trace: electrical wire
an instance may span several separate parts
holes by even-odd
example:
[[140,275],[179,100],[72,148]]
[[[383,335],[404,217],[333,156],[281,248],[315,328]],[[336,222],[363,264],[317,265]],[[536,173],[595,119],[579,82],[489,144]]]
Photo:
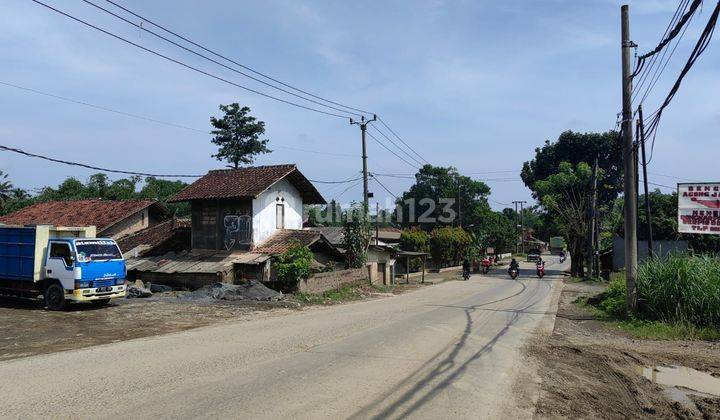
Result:
[[410,150],[423,161],[428,164],[431,164],[425,159],[410,146],[393,130],[389,126],[382,118],[378,117],[378,121],[387,129]]
[[[195,128],[184,125],[126,112],[95,104],[82,100],[74,99],[43,91],[27,87],[4,81],[0,81],[0,85],[14,88],[19,90],[49,97],[71,103],[86,106],[91,108],[116,114],[127,117],[194,132],[207,135],[212,135],[210,131]],[[337,153],[320,151],[273,144],[271,148],[276,148],[315,154],[342,157],[358,157],[358,155],[345,153]]]
[[325,111],[293,102],[247,87],[193,66],[136,43],[74,16],[49,5],[38,0],[30,0],[33,2],[88,27],[96,30],[114,38],[171,62],[204,75],[231,85],[267,98],[275,100],[292,106],[326,115],[346,119],[348,116]]
[[186,37],[163,26],[155,21],[149,19],[111,0],[106,0],[107,2],[124,11],[159,29],[195,46],[215,56],[223,59],[244,69],[281,85],[317,99],[354,111],[372,115],[372,112],[353,107],[321,97],[267,75],[248,66],[229,58]]
[[[702,2],[702,0],[693,0],[693,1],[688,10],[675,25],[675,27],[666,35],[654,49],[649,52],[638,57],[638,61],[636,67],[636,69],[631,77],[636,76],[641,71],[646,59],[656,54],[660,51],[677,36],[684,25],[688,22]],[[682,6],[683,2],[679,4]]]
[[159,174],[111,169],[89,165],[82,163],[58,159],[25,151],[21,149],[0,145],[0,150],[7,151],[31,157],[62,164],[96,170],[103,172],[124,174],[127,175],[134,175],[161,178],[198,178],[204,175],[184,174]]
[[386,145],[374,136],[370,132],[366,131],[366,134],[377,143],[399,159],[403,161],[403,162],[416,169],[421,169],[415,165],[396,153],[396,152],[387,147]]
[[388,141],[392,144],[400,151],[405,154],[408,158],[412,160],[416,163],[421,166],[423,166],[423,162],[422,162],[413,156],[402,148],[394,141],[383,132],[373,125],[369,126],[382,136]]
[[362,116],[362,114],[346,110],[322,103],[316,100],[310,99],[280,87],[279,87],[222,63],[198,52],[186,47],[159,34],[125,18],[88,0],[81,0],[86,3],[131,25],[154,36],[195,55],[236,73],[262,84],[298,98],[336,111],[343,112],[358,116]]
[[718,2],[685,65],[666,98],[659,108],[649,117],[650,123],[647,125],[646,138],[652,136],[653,139],[651,145],[650,158],[648,162],[652,160],[657,131],[663,111],[671,102],[680,87],[683,80],[695,63],[709,45],[715,29],[720,11],[720,0]]
[[400,199],[399,197],[392,192],[381,182],[373,175],[371,175],[373,180],[379,184],[384,190],[398,200]]

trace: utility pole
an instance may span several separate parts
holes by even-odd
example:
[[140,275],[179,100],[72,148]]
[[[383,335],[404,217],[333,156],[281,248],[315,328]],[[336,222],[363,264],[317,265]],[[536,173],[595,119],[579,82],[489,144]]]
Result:
[[[516,231],[519,225],[518,221],[519,217],[518,212],[518,207],[519,201],[513,201],[513,203],[515,207],[515,227]],[[519,247],[517,242],[516,244],[516,253],[520,252],[519,251]]]
[[356,121],[350,118],[350,123],[351,125],[355,124],[359,126],[361,130],[362,148],[363,181],[363,208],[365,217],[367,217],[369,210],[369,202],[368,179],[367,161],[366,140],[366,136],[367,124],[376,121],[377,117],[374,113],[372,120],[365,120],[365,116],[361,116],[361,121]]
[[641,150],[642,163],[644,186],[646,222],[646,231],[648,251],[648,257],[652,259],[654,255],[653,246],[652,217],[651,213],[649,193],[648,189],[647,170],[644,124],[642,106],[641,104],[638,109],[638,123],[639,143]]
[[587,250],[586,261],[587,271],[589,275],[588,277],[592,276],[594,263],[595,247],[596,206],[597,198],[597,184],[598,160],[596,156],[593,168],[591,183],[591,202],[588,211],[588,233],[586,245]]
[[[524,243],[524,229],[523,208],[523,204],[528,203],[525,201],[512,201],[515,205],[516,219],[516,229],[520,226],[520,247],[521,252],[525,252]],[[520,211],[518,214],[518,204],[520,207]],[[518,249],[516,246],[516,253]],[[519,219],[519,224],[517,223]]]
[[462,227],[462,216],[461,195],[461,186],[458,180],[458,190],[457,194],[458,210],[458,225],[461,229]]
[[636,46],[630,39],[629,14],[629,6],[624,4],[621,8],[621,40],[622,62],[622,101],[623,105],[622,114],[623,150],[624,178],[624,226],[625,262],[627,293],[627,305],[630,312],[635,313],[637,305],[636,288],[637,266],[637,196],[634,165],[634,160],[632,98],[632,49]]
[[378,246],[379,244],[379,220],[380,216],[379,209],[379,203],[376,203],[376,208],[375,229],[375,245]]
[[597,209],[596,208],[595,221],[595,246],[594,244],[595,252],[594,256],[595,272],[595,276],[599,279],[601,275],[600,258],[600,228],[599,217],[597,213]]
[[525,201],[520,201],[520,215],[521,235],[521,252],[525,254],[524,237],[524,212],[523,205],[527,202]]

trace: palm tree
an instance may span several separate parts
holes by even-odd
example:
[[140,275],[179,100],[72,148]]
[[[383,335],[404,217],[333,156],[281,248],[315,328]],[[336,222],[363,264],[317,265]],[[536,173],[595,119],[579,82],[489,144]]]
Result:
[[13,188],[12,183],[8,179],[8,175],[1,170],[0,171],[0,205],[4,204],[10,199]]

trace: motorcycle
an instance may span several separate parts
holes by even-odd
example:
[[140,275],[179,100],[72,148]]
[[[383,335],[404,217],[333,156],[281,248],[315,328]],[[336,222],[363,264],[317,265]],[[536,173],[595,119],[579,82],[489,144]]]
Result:
[[566,256],[565,255],[561,255],[559,261],[560,263],[564,263],[566,259]]
[[519,274],[519,270],[516,268],[512,268],[509,270],[509,274],[512,279],[516,279],[517,278]]
[[463,278],[464,280],[468,280],[470,276],[470,270],[463,270]]
[[537,265],[536,268],[536,272],[537,276],[541,279],[544,277],[545,273],[545,265],[543,264],[541,265]]
[[481,261],[482,271],[483,274],[487,274],[491,265],[491,263],[489,259],[485,259]]

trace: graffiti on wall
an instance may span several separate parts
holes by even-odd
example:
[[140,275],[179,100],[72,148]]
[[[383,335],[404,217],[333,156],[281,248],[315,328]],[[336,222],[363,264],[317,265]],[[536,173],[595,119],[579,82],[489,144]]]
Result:
[[232,249],[235,244],[245,244],[249,243],[250,234],[250,216],[244,215],[226,215],[223,220],[225,230],[224,231],[224,243],[226,250]]

